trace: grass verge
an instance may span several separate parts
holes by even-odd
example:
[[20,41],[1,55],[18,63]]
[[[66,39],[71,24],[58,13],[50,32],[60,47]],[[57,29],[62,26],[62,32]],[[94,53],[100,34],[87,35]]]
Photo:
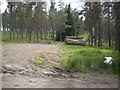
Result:
[[[99,73],[102,74],[118,74],[120,75],[119,69],[120,63],[118,56],[119,53],[116,51],[112,49],[104,49],[91,47],[85,46],[69,45],[63,45],[63,50],[59,52],[64,53],[64,56],[63,54],[62,59],[61,66],[66,70],[78,71],[85,72]],[[113,58],[113,62],[110,66],[109,64],[107,65],[104,64],[105,57],[111,57]]]

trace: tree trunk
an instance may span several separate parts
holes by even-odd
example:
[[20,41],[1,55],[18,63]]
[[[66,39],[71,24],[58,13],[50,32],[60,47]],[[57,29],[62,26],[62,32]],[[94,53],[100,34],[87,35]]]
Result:
[[48,31],[44,30],[44,39],[47,40],[47,32]]
[[36,41],[36,29],[34,27],[34,44]]
[[10,40],[12,40],[12,32],[10,28]]
[[115,45],[117,50],[120,51],[120,29],[119,31],[120,27],[120,11],[119,13],[120,7],[120,2],[115,2],[115,12],[116,22],[115,20],[116,24],[116,41]]
[[108,7],[108,35],[109,45],[111,48],[111,37],[110,24],[110,16],[109,5]]
[[62,42],[62,32],[60,30],[60,42]]
[[98,29],[96,24],[95,29],[94,39],[94,43],[96,47],[97,45],[97,36],[98,34],[97,33]]
[[13,41],[15,38],[15,29],[13,29]]
[[38,29],[36,31],[36,37],[38,43],[39,40]]
[[98,21],[98,47],[101,47],[102,43],[102,39],[101,32],[101,18],[99,16]]
[[32,39],[32,33],[31,30],[29,34],[30,34],[29,40],[31,41]]
[[92,28],[90,28],[91,40],[91,46],[93,46],[93,33]]
[[21,39],[23,39],[23,31],[21,31]]
[[90,47],[90,33],[89,34],[88,32],[89,36],[88,40],[89,38],[89,44],[88,44]]
[[40,34],[40,39],[43,40],[43,34],[41,29]]
[[54,40],[54,34],[55,34],[54,30],[52,30],[52,40]]

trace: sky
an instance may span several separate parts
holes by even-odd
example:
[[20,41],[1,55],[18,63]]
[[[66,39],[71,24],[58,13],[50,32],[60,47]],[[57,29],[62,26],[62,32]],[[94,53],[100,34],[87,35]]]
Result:
[[[79,1],[81,0],[61,0],[63,1],[65,5],[70,3],[72,8],[74,9],[75,8],[79,10],[83,9],[80,7],[85,3],[81,2]],[[56,8],[58,5],[59,0],[55,0],[56,4]],[[47,2],[50,2],[50,0],[47,0]]]
[[[65,5],[71,3],[71,7],[74,9],[75,8],[79,10],[82,10],[82,7],[81,6],[85,3],[78,1],[80,0],[63,0],[63,1]],[[7,7],[7,3],[6,0],[0,0],[0,7],[1,13],[3,13]],[[57,8],[59,0],[55,0],[56,4],[56,8]],[[50,6],[50,0],[46,0],[49,6]]]
[[6,0],[0,0],[0,13],[3,13],[7,7],[7,3]]

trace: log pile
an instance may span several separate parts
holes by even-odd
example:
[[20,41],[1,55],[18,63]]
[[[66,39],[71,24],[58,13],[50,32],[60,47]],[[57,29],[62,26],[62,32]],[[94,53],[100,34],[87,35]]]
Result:
[[66,44],[74,45],[78,45],[85,46],[86,44],[85,45],[85,41],[81,40],[83,39],[83,37],[71,36],[66,36],[65,41]]

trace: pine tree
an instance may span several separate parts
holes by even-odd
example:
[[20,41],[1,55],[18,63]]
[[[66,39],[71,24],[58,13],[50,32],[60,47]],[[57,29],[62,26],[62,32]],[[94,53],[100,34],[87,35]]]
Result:
[[71,5],[69,4],[66,8],[65,13],[67,14],[66,18],[65,27],[65,32],[64,39],[65,37],[66,36],[74,36],[75,34],[74,26],[74,22],[73,15],[71,11]]
[[64,40],[63,35],[64,37],[63,33],[64,34],[65,25],[65,21],[66,17],[65,18],[66,15],[64,11],[64,7],[62,6],[64,6],[64,2],[61,0],[59,2],[59,6],[58,4],[59,8],[59,11],[57,13],[57,25],[56,38],[57,41],[63,41]]
[[119,37],[120,33],[120,29],[119,31],[120,27],[120,2],[115,2],[113,7],[114,9],[114,15],[116,28],[116,45],[115,45],[117,50],[120,51],[120,35]]

